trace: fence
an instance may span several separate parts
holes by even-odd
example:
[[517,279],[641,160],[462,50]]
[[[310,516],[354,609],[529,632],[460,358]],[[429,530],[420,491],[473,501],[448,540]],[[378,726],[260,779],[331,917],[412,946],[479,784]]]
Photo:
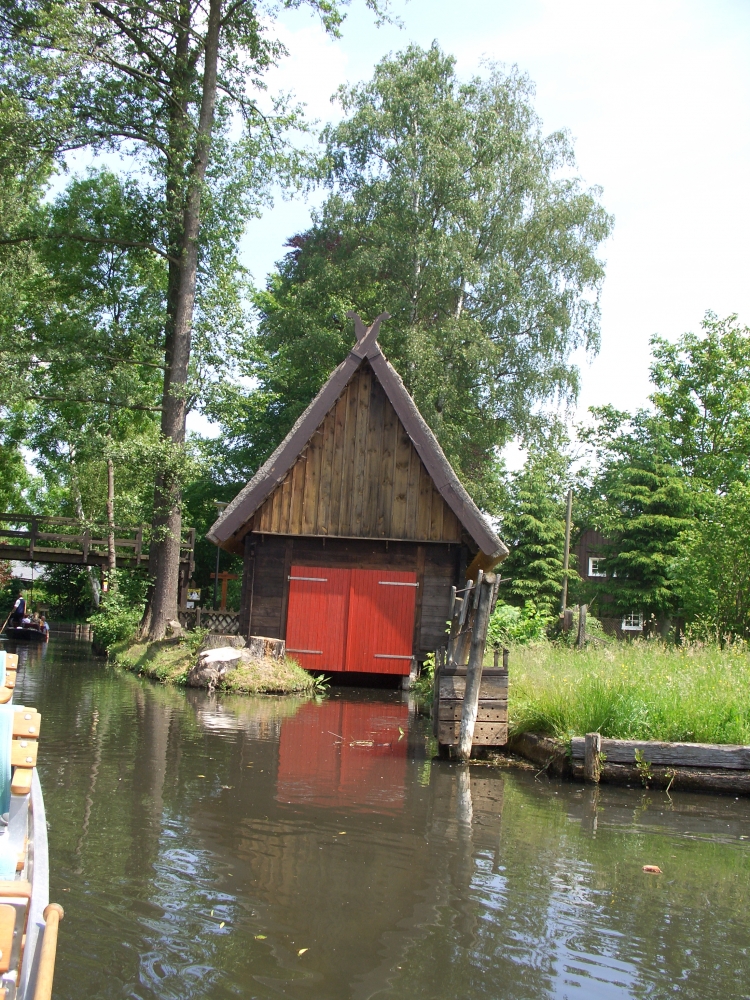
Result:
[[179,616],[180,623],[185,629],[192,630],[198,628],[208,628],[210,632],[221,634],[239,634],[239,612],[215,611],[198,608],[197,609],[180,611]]

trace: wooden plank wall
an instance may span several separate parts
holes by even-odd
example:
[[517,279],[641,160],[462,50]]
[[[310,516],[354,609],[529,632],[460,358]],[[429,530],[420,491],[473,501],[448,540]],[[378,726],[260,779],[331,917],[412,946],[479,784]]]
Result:
[[461,532],[459,522],[434,485],[408,435],[369,364],[363,364],[285,478],[256,512],[254,531],[279,534],[400,539],[440,542],[460,542]]
[[461,558],[461,545],[420,545],[411,543],[305,538],[290,539],[272,535],[253,534],[253,544],[247,546],[245,576],[249,584],[243,591],[242,622],[247,634],[262,635],[275,638],[285,638],[286,616],[286,597],[288,593],[287,564],[349,568],[405,570],[417,573],[421,592],[421,605],[417,610],[415,654],[423,655],[445,644],[445,623],[449,615],[450,589],[457,581]]
[[[485,668],[482,673],[477,719],[474,732],[473,745],[501,746],[507,744],[508,718],[507,700],[508,696],[508,673],[501,669]],[[467,668],[463,666],[451,668],[441,673],[439,680],[438,739],[440,744],[446,746],[458,746],[466,682]]]

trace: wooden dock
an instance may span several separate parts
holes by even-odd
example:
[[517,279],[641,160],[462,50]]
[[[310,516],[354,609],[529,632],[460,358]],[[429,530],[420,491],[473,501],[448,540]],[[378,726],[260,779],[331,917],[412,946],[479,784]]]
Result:
[[[473,745],[500,746],[507,743],[508,729],[508,668],[483,668],[480,686],[478,708],[472,741]],[[462,711],[466,687],[467,667],[456,666],[441,671],[439,682],[439,697],[437,735],[440,744],[446,746],[457,746],[459,742]]]
[[494,649],[492,668],[484,666],[486,641],[490,614],[496,600],[499,578],[492,573],[484,574],[480,568],[476,581],[472,581],[460,592],[454,589],[451,601],[451,627],[448,645],[437,652],[432,708],[433,732],[442,751],[455,754],[467,760],[475,746],[504,746],[508,739],[508,650]]

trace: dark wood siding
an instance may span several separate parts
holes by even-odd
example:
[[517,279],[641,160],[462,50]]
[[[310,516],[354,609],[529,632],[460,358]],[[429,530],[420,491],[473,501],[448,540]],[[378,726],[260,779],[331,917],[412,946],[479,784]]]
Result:
[[449,610],[451,586],[458,582],[462,546],[456,544],[426,545],[405,542],[281,537],[269,534],[253,534],[254,544],[248,547],[246,560],[254,560],[254,565],[246,570],[247,580],[252,579],[252,591],[247,587],[245,601],[252,592],[252,610],[243,606],[242,613],[248,634],[285,638],[289,567],[293,563],[301,566],[401,570],[416,573],[420,588],[416,611],[414,653],[421,657],[445,644],[445,624]]
[[374,375],[368,363],[354,376],[281,483],[259,508],[253,525],[256,531],[275,534],[447,542],[460,542],[461,530],[458,520],[436,488],[378,379]]
[[287,582],[284,578],[285,558],[285,539],[270,536],[259,539],[255,545],[255,557],[252,613],[249,624],[249,634],[278,638],[284,638],[284,622],[282,622],[282,609]]

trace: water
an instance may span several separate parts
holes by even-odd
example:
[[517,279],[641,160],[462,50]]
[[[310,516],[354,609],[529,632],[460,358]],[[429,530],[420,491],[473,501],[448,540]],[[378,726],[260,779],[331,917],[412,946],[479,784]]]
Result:
[[[39,765],[50,827],[52,898],[65,906],[55,986],[56,1000],[107,998],[290,998],[294,1000],[502,1000],[749,997],[750,993],[750,803],[745,799],[576,786],[520,772],[433,762],[429,729],[399,692],[340,691],[321,704],[293,699],[215,698],[158,687],[102,665],[81,641],[52,640],[47,647],[22,647],[16,702],[38,707],[43,717]],[[645,875],[642,864],[659,864],[664,875]]]

